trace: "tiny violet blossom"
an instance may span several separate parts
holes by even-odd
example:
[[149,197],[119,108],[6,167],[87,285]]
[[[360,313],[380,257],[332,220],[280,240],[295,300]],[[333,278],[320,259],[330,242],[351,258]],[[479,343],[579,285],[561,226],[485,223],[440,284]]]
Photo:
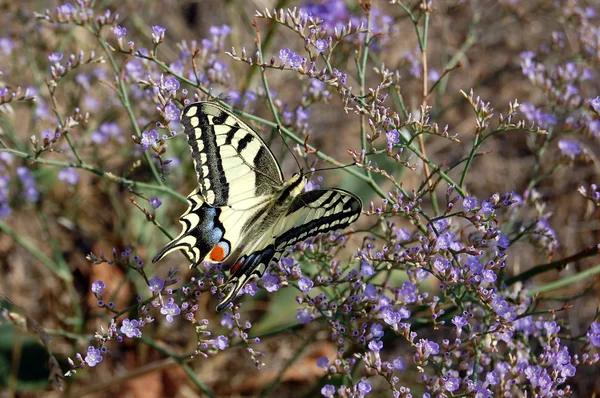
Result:
[[266,274],[263,278],[263,285],[266,290],[271,293],[279,290],[279,283],[278,285],[279,280],[277,276],[273,274],[269,273],[270,274]]
[[311,322],[313,318],[313,314],[307,309],[300,309],[297,313],[297,314],[296,318],[303,324],[307,324]]
[[61,170],[60,170],[58,174],[58,175],[59,180],[66,182],[66,183],[71,185],[75,185],[78,183],[79,179],[79,175],[75,168],[65,168]]
[[591,99],[587,102],[594,111],[595,113],[600,115],[600,96],[598,96],[593,99]]
[[336,391],[335,386],[328,384],[324,386],[323,386],[321,390],[321,394],[325,397],[333,397]]
[[467,325],[468,321],[467,321],[466,317],[457,315],[452,318],[452,323],[459,329],[460,329]]
[[229,346],[229,342],[227,337],[223,335],[219,335],[213,342],[213,343],[220,351],[224,350]]
[[373,340],[369,342],[368,345],[369,350],[373,351],[374,352],[379,352],[383,347],[383,343],[384,342],[380,341]]
[[371,386],[367,381],[360,381],[358,384],[358,390],[361,395],[365,395],[371,392],[372,387]]
[[159,136],[156,130],[153,129],[148,132],[144,131],[142,134],[141,142],[142,146],[142,150],[146,150],[149,147],[153,145],[159,140]]
[[387,131],[386,136],[389,144],[390,144],[394,145],[399,143],[400,141],[400,132],[399,134],[398,130],[392,130],[388,132]]
[[474,210],[477,206],[477,199],[473,197],[466,197],[463,201],[463,207],[468,211]]
[[149,280],[149,290],[153,292],[157,293],[163,290],[164,286],[164,282],[161,278],[157,277],[155,277]]
[[313,281],[308,278],[304,277],[302,277],[298,282],[298,286],[300,290],[304,293],[307,293],[313,287],[314,283]]
[[328,43],[326,40],[322,39],[317,39],[315,42],[315,46],[320,53],[324,51],[328,48]]
[[155,197],[151,197],[153,198],[150,198],[150,204],[153,210],[155,210],[159,208],[162,204],[162,202],[159,198]]
[[62,53],[54,52],[48,56],[48,60],[53,63],[58,63],[62,60],[63,56],[63,54]]
[[317,366],[322,369],[327,370],[328,370],[329,365],[330,363],[329,359],[325,356],[322,356],[317,359]]
[[251,296],[255,296],[258,291],[258,287],[256,283],[256,282],[253,281],[247,284],[246,284],[242,290],[243,293]]
[[116,37],[120,39],[124,37],[127,33],[127,29],[126,28],[119,25],[118,25],[114,27],[113,32]]
[[181,310],[177,304],[175,303],[173,298],[172,297],[168,300],[167,304],[164,304],[160,311],[162,315],[166,315],[166,320],[169,322],[173,322],[173,317],[179,315],[181,312]]
[[88,349],[87,353],[85,357],[85,362],[86,362],[88,366],[93,367],[100,363],[103,359],[101,351],[92,346],[89,346]]
[[175,104],[171,103],[164,108],[165,116],[165,118],[170,121],[178,120],[181,112]]
[[98,296],[102,294],[104,291],[106,287],[106,285],[101,281],[94,281],[91,286],[91,290],[94,294]]
[[164,89],[168,91],[177,91],[180,87],[180,83],[178,79],[174,77],[169,77],[165,79],[164,84]]
[[444,385],[444,387],[447,391],[452,392],[456,391],[460,386],[460,382],[458,378],[454,377],[449,377],[446,381]]
[[166,31],[166,28],[157,25],[153,25],[155,26],[152,26],[152,39],[153,43],[157,44],[162,42],[164,40],[164,36]]
[[392,361],[392,365],[395,370],[397,370],[402,371],[406,369],[406,364],[405,360],[401,357],[397,357]]
[[580,145],[577,141],[562,139],[558,141],[558,146],[564,156],[570,157],[574,157],[583,153],[583,151]]
[[292,68],[299,68],[302,64],[303,58],[289,49],[285,48],[279,51],[279,56],[280,60],[284,66],[289,66]]
[[127,318],[125,318],[122,323],[122,325],[120,329],[120,332],[124,334],[129,338],[139,338],[143,335],[142,334],[138,327],[139,324],[137,320],[130,320]]

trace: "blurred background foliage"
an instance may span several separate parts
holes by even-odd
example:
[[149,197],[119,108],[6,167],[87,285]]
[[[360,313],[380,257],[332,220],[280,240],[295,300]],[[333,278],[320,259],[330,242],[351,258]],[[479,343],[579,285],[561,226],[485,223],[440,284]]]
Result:
[[[47,343],[61,362],[76,351],[83,352],[93,334],[109,318],[90,291],[91,282],[102,279],[110,288],[110,298],[120,309],[134,304],[136,295],[146,295],[147,287],[135,272],[119,266],[93,265],[84,258],[90,252],[131,249],[147,263],[168,239],[130,202],[131,190],[91,170],[77,169],[78,181],[74,186],[59,177],[60,168],[12,159],[11,214],[4,220],[0,240],[0,288],[3,304],[31,332],[27,335],[11,323],[0,324],[0,395],[9,396],[18,390],[18,396],[59,396],[50,390]],[[177,220],[186,204],[163,191],[169,188],[184,196],[194,188],[194,174],[185,139],[171,139],[165,159],[172,160],[164,188],[160,188],[130,138],[134,131],[132,121],[111,86],[113,72],[111,62],[83,64],[61,80],[53,100],[45,83],[51,79],[49,55],[56,52],[66,54],[95,51],[97,56],[107,55],[95,36],[81,27],[47,23],[33,14],[62,5],[52,1],[0,1],[0,81],[4,87],[28,89],[38,100],[14,104],[0,111],[0,137],[17,142],[17,149],[31,153],[30,136],[40,137],[56,128],[56,115],[71,116],[76,108],[90,116],[69,132],[82,157],[96,168],[131,180],[152,183],[144,192],[163,201],[155,217],[174,236],[179,228]],[[65,383],[67,396],[194,396],[201,393],[189,381],[190,371],[219,396],[255,395],[259,390],[268,396],[316,396],[324,381],[315,358],[335,355],[335,347],[317,325],[296,325],[295,290],[285,288],[269,296],[262,290],[243,307],[254,324],[252,334],[264,336],[260,345],[266,366],[258,371],[240,346],[206,359],[198,357],[182,369],[173,358],[164,359],[161,348],[182,355],[195,350],[195,340],[189,324],[155,322],[151,342],[147,338],[112,346],[110,356],[98,367],[83,371]],[[580,52],[569,19],[547,1],[434,1],[428,35],[428,66],[439,73],[451,69],[428,98],[432,119],[459,136],[460,145],[438,137],[426,137],[427,155],[437,165],[452,165],[471,150],[475,120],[471,107],[459,92],[471,90],[503,113],[511,100],[547,105],[544,91],[533,86],[522,72],[520,53],[552,46],[553,31],[565,32],[566,45],[558,51],[547,51],[547,62],[557,64],[578,59]],[[140,47],[151,48],[152,24],[166,27],[165,43],[158,50],[159,58],[168,65],[177,61],[181,47],[176,43],[210,37],[211,26],[229,25],[233,30],[225,47],[254,49],[252,20],[256,9],[302,6],[304,2],[255,0],[138,1],[97,1],[94,7],[99,15],[106,9],[119,13],[118,23],[128,28],[127,38]],[[560,244],[551,255],[524,244],[510,247],[510,275],[583,250],[598,243],[598,211],[576,192],[578,186],[597,182],[598,140],[583,136],[578,138],[595,162],[562,169],[536,186],[546,205]],[[466,187],[471,196],[484,198],[496,193],[523,192],[531,185],[532,171],[538,163],[535,134],[505,133],[487,141],[470,171]],[[417,114],[422,100],[422,80],[410,74],[410,57],[417,45],[413,26],[398,8],[383,2],[374,2],[379,13],[393,17],[395,30],[380,52],[373,52],[374,61],[398,71],[405,106]],[[351,163],[347,148],[360,148],[359,117],[343,112],[343,105],[334,94],[331,104],[310,107],[310,144],[343,163]],[[574,335],[582,335],[597,311],[597,275],[546,295],[548,302],[565,300],[574,308],[565,315]],[[292,72],[268,72],[270,87],[281,102],[297,108],[304,85]],[[283,48],[302,49],[303,41],[281,27],[262,22],[265,59]],[[215,85],[214,90],[259,90],[260,74],[222,54],[232,80],[231,87]],[[135,118],[141,130],[149,129],[157,119],[155,106],[131,83],[127,88]],[[375,196],[369,187],[340,170],[322,173],[324,186],[339,186],[360,194],[367,205]],[[183,282],[193,276],[184,257],[176,254],[157,265],[146,264],[148,275],[165,274],[169,267],[179,268]],[[261,129],[288,175],[298,170],[276,133]],[[27,188],[15,178],[15,167],[26,165],[32,173],[41,199],[32,203],[22,198]],[[594,264],[590,258],[574,262],[569,268],[543,274],[538,281],[541,285],[574,275]],[[579,372],[573,386],[584,397],[597,388],[597,368]],[[350,75],[355,71],[352,45],[338,52],[333,63]],[[418,188],[424,179],[421,173],[397,170],[407,191]],[[199,317],[217,321],[213,299],[206,295],[200,303]],[[365,235],[356,234],[339,257],[348,260]],[[269,120],[269,109],[258,100],[248,111]],[[591,98],[599,93],[596,77],[580,88]],[[112,54],[120,70],[126,74],[130,55]],[[64,153],[44,153],[44,160],[71,161]],[[348,0],[345,4],[353,15],[362,15],[359,3]],[[366,231],[374,221],[363,216],[355,227]],[[102,29],[102,37],[115,46],[112,28]],[[557,142],[552,141],[545,156],[558,156]],[[92,137],[99,132],[110,138],[96,144]],[[376,158],[382,167],[392,167],[387,157]],[[371,396],[388,396],[378,386]],[[381,179],[381,189],[386,193],[392,186]],[[30,320],[40,324],[44,331],[31,327]],[[446,188],[437,188],[441,199]]]

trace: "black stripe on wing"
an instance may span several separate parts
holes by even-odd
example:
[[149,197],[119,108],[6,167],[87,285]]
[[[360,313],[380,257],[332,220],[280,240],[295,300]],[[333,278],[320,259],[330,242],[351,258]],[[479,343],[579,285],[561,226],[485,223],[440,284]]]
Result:
[[231,274],[225,285],[225,290],[228,290],[225,296],[215,309],[219,312],[223,311],[237,296],[243,287],[253,278],[261,278],[269,265],[274,262],[278,261],[282,254],[282,251],[275,251],[272,245],[271,245],[262,250],[254,252],[246,256],[241,257],[230,270]]
[[[223,124],[227,118],[228,114],[218,109],[210,113],[213,118],[211,123],[208,118],[209,114],[205,110],[205,103],[195,103],[186,107],[182,113],[181,121],[188,139],[194,161],[198,182],[201,189],[201,194],[206,200],[209,190],[214,194],[214,198],[209,201],[211,205],[220,206],[227,204],[229,197],[229,185],[223,169],[223,165],[219,149],[216,140],[216,135],[214,129],[214,125]],[[232,138],[240,127],[238,126],[229,126],[231,130],[228,133]],[[198,118],[199,123],[195,126],[192,123],[192,118]],[[211,182],[211,186],[207,187],[204,181],[207,177]],[[206,159],[203,163],[201,154],[205,154]],[[206,167],[207,173],[203,168]],[[193,110],[193,114],[189,113]]]
[[362,201],[352,193],[337,189],[326,189],[322,190],[315,190],[303,193],[297,196],[292,203],[285,217],[294,217],[294,213],[306,211],[305,220],[302,224],[294,226],[286,231],[275,237],[275,249],[281,250],[298,242],[315,236],[319,234],[341,229],[345,228],[358,218],[362,209]]

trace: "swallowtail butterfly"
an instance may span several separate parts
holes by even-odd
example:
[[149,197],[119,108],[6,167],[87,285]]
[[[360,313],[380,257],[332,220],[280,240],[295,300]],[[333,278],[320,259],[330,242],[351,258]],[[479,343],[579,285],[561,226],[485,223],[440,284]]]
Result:
[[288,181],[284,180],[281,168],[266,144],[254,130],[229,110],[215,101],[193,103],[182,111],[181,121],[190,146],[199,186],[187,197],[189,206],[180,219],[183,228],[180,234],[154,257],[153,262],[157,262],[170,252],[182,249],[193,262],[191,268],[204,262],[221,263],[230,275],[225,287],[226,295],[217,307],[217,311],[224,310],[253,276],[260,278],[270,264],[277,262],[288,247],[321,233],[345,228],[359,217],[362,207],[361,200],[353,194],[339,189],[318,189],[305,192],[306,176],[302,174],[294,174]]

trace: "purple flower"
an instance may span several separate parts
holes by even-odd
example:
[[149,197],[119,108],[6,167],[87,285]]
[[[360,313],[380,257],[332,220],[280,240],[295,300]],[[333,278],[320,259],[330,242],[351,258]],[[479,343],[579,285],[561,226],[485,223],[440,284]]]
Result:
[[463,201],[463,207],[468,211],[470,211],[476,208],[477,206],[477,199],[473,197],[466,197]]
[[596,98],[588,100],[588,103],[594,111],[598,114],[600,114],[600,96],[597,96]]
[[212,36],[218,36],[216,37],[222,36],[224,37],[229,35],[232,31],[232,30],[229,26],[224,24],[225,25],[219,26],[211,26],[209,30],[209,31]]
[[497,280],[497,276],[495,272],[492,270],[486,269],[482,271],[483,280],[488,283],[493,283]]
[[371,284],[367,284],[365,288],[364,293],[367,298],[371,300],[375,299],[377,296],[377,290],[375,286]]
[[58,174],[58,176],[59,180],[63,181],[71,185],[76,185],[79,179],[79,175],[75,168],[65,168],[61,170],[60,170]]
[[175,91],[179,89],[180,87],[180,83],[178,79],[174,77],[168,77],[164,82],[164,86],[165,90],[170,91]]
[[481,205],[481,210],[485,213],[492,213],[494,210],[493,204],[487,201],[483,201]]
[[590,328],[586,334],[587,337],[591,344],[596,347],[600,347],[600,324],[599,322],[595,322],[590,325]]
[[114,35],[118,38],[121,38],[125,36],[127,32],[127,30],[126,28],[119,25],[118,25],[114,27],[113,31]]
[[447,391],[452,392],[456,391],[460,386],[460,382],[458,378],[454,377],[450,377],[444,382],[444,387]]
[[0,37],[0,51],[3,55],[7,56],[11,54],[15,46],[13,42],[10,38],[6,37],[2,37],[1,39]]
[[500,381],[500,379],[495,371],[490,371],[486,376],[486,382],[490,384],[491,385],[495,385],[499,383]]
[[118,124],[113,122],[104,123],[100,126],[98,130],[92,133],[91,138],[92,142],[96,144],[104,143],[105,142],[112,137],[116,138],[120,136],[120,128]]
[[303,62],[303,58],[289,49],[285,48],[279,51],[279,56],[280,60],[284,66],[289,66],[293,68],[299,68]]
[[164,304],[160,311],[162,315],[166,315],[166,318],[168,322],[173,322],[173,317],[178,315],[182,312],[181,311],[178,305],[175,303],[173,298],[171,297],[168,302],[167,304]]
[[164,286],[164,282],[161,278],[157,277],[155,277],[149,280],[149,290],[153,292],[157,293],[163,290]]
[[73,14],[77,12],[77,10],[71,3],[67,2],[68,3],[63,4],[56,8],[62,13],[65,14]]
[[361,261],[360,271],[363,276],[365,276],[369,277],[374,275],[375,273],[373,266],[365,261]]
[[257,282],[252,281],[245,285],[242,291],[245,294],[247,294],[251,296],[255,296],[258,291],[258,287],[256,283]]
[[457,315],[452,318],[452,322],[459,330],[468,324],[466,317]]
[[54,52],[48,56],[48,60],[53,63],[57,63],[61,61],[63,57],[63,54],[58,52]]
[[417,288],[415,284],[409,281],[405,281],[407,282],[404,282],[400,291],[400,293],[403,299],[406,303],[412,303],[416,301],[418,297],[417,292]]
[[298,310],[296,318],[303,324],[307,324],[311,322],[313,318],[313,314],[307,309],[304,309],[306,308]]
[[150,199],[150,204],[152,208],[152,209],[156,210],[157,209],[162,205],[162,201],[158,198],[157,197],[153,197],[151,198]]
[[399,314],[391,307],[386,307],[388,308],[383,309],[382,313],[383,319],[385,323],[391,326],[395,326],[400,320]]
[[152,33],[153,41],[161,41],[164,37],[166,30],[167,29],[163,27],[158,25],[153,25],[152,28]]
[[103,360],[102,354],[100,350],[93,347],[94,346],[89,346],[88,349],[87,353],[85,357],[85,361],[90,367],[94,367]]
[[263,280],[263,287],[269,292],[273,292],[278,291],[280,286],[278,284],[279,280],[277,276],[273,274],[269,273],[262,278]]
[[326,397],[333,397],[335,393],[335,386],[328,384],[324,386],[323,386],[321,390],[321,394]]
[[220,350],[225,350],[229,345],[228,339],[226,336],[222,335],[219,335],[213,342],[213,344]]
[[370,350],[374,352],[379,352],[383,347],[383,341],[371,340],[368,344],[369,351]]
[[180,111],[176,105],[171,103],[164,107],[165,117],[168,121],[178,120],[180,115]]
[[399,130],[392,130],[388,132],[387,131],[386,136],[389,144],[395,145],[393,144],[398,144],[400,141],[400,133],[397,131]]
[[510,242],[509,238],[505,235],[500,235],[497,240],[497,245],[500,247],[505,249],[509,247],[510,246]]
[[37,189],[37,185],[33,176],[27,167],[22,166],[17,169],[17,174],[20,179],[23,186],[23,196],[25,200],[32,203],[37,202],[39,196],[39,192]]
[[330,363],[329,359],[325,356],[322,356],[317,359],[317,366],[322,369],[327,370],[328,370],[329,365]]
[[558,143],[558,146],[564,156],[570,157],[574,157],[578,155],[582,154],[583,151],[580,145],[577,141],[560,139]]
[[406,369],[406,364],[405,360],[402,357],[398,357],[394,359],[392,363],[393,368],[396,370],[402,371]]
[[324,51],[328,48],[328,44],[327,40],[319,39],[317,39],[315,43],[315,46],[316,48],[319,52],[320,53]]
[[451,263],[450,261],[446,259],[441,257],[437,257],[434,261],[433,267],[436,270],[441,274],[443,274],[451,267]]
[[144,131],[142,134],[141,145],[142,143],[142,150],[146,150],[149,147],[153,145],[158,141],[159,137],[159,136],[156,130],[153,129],[148,132]]
[[433,82],[437,82],[440,78],[441,76],[439,72],[440,71],[434,70],[436,69],[431,69],[428,74],[428,77],[429,81]]
[[91,290],[94,294],[98,296],[102,294],[104,291],[106,287],[106,285],[101,281],[94,281],[91,286]]
[[124,334],[129,338],[135,338],[133,337],[139,338],[143,335],[142,334],[138,327],[139,325],[138,321],[134,319],[130,321],[128,318],[125,318],[122,323],[122,325],[120,329],[120,332]]
[[381,324],[375,323],[371,326],[370,334],[374,339],[378,339],[382,337],[383,337],[384,333],[383,327]]
[[314,283],[313,281],[305,277],[301,277],[298,283],[299,288],[302,292],[307,293],[313,287]]
[[360,381],[358,384],[358,390],[360,394],[365,395],[371,392],[372,387],[371,386],[367,381]]
[[439,344],[436,343],[432,341],[430,341],[426,339],[421,339],[419,343],[417,343],[417,347],[421,349],[425,358],[429,357],[431,355],[435,355],[439,353]]

